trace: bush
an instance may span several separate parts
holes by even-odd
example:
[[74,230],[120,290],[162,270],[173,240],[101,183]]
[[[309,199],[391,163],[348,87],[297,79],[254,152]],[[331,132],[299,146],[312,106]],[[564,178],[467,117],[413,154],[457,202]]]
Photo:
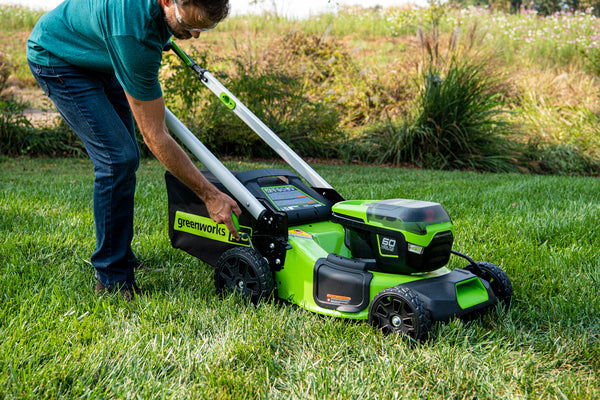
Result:
[[[337,156],[337,144],[341,137],[338,112],[327,104],[313,101],[307,97],[303,78],[292,70],[284,69],[280,63],[273,64],[279,57],[267,57],[260,63],[252,56],[239,54],[217,64],[208,52],[199,53],[192,49],[188,53],[198,62],[201,58],[202,65],[212,65],[213,74],[265,124],[301,155],[325,158]],[[181,66],[181,62],[171,56],[165,58],[169,68],[164,81],[165,92],[168,92],[168,105],[177,109],[184,122],[212,150],[222,155],[242,155],[250,157],[272,157],[273,153],[253,131],[227,109],[215,95],[205,88],[192,72]]]
[[478,169],[490,171],[504,171],[515,170],[515,166],[511,162],[511,147],[507,138],[513,128],[502,117],[501,88],[493,76],[486,75],[485,66],[475,61],[452,59],[445,75],[442,79],[432,68],[426,76],[417,103],[418,112],[413,124],[412,134],[407,137],[407,156],[413,161],[427,168],[450,169],[459,168]]
[[0,101],[0,154],[12,156],[28,155],[33,156],[81,156],[85,154],[83,146],[79,139],[72,130],[62,123],[43,130],[35,128],[27,119],[23,112],[23,106],[11,101]]
[[600,47],[594,47],[592,48],[588,48],[580,52],[584,55],[583,56],[584,60],[585,68],[593,74],[600,77]]
[[485,73],[485,66],[480,62],[453,58],[449,63],[443,76],[435,67],[430,67],[422,79],[421,89],[415,104],[412,116],[407,120],[397,123],[389,121],[374,138],[375,149],[380,153],[375,156],[379,162],[412,163],[424,168],[445,169],[470,169],[490,171],[516,171],[513,147],[508,139],[514,128],[502,118],[501,87],[493,77]]
[[[402,105],[409,96],[406,92],[405,81],[401,77],[403,72],[390,74],[390,70],[376,71],[375,67],[361,68],[345,44],[338,39],[324,35],[320,36],[304,34],[296,31],[285,36],[272,46],[278,50],[270,54],[269,62],[270,68],[277,68],[302,79],[304,83],[306,97],[316,103],[325,104],[336,111],[340,117],[339,123],[341,127],[350,130],[378,121],[387,109],[399,114]],[[401,70],[406,67],[399,65],[394,68]]]
[[522,155],[523,161],[533,173],[560,175],[570,174],[577,175],[594,175],[596,176],[600,174],[600,161],[594,155],[587,154],[576,146],[567,144],[540,143],[539,141],[530,141],[526,147]]
[[12,64],[7,59],[3,52],[0,51],[0,93],[5,89],[7,81],[14,68]]

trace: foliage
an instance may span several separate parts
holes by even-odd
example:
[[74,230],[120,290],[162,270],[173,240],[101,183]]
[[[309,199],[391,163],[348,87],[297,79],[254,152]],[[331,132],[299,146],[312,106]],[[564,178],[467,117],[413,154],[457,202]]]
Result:
[[[582,51],[585,61],[587,69],[596,76],[600,77],[600,47],[592,47],[594,48],[589,48]],[[600,35],[598,38],[600,39]]]
[[[600,82],[598,78],[598,40],[600,29],[598,18],[590,11],[563,11],[544,17],[539,12],[520,8],[517,13],[509,13],[499,0],[490,7],[457,8],[446,2],[432,2],[429,8],[407,7],[380,8],[344,7],[335,15],[320,15],[308,20],[290,20],[273,14],[231,17],[210,33],[202,36],[202,52],[185,47],[201,65],[206,66],[263,121],[303,156],[328,158],[341,157],[348,161],[391,162],[442,167],[477,168],[515,167],[522,171],[544,172],[552,169],[537,168],[537,160],[562,154],[548,149],[573,149],[574,160],[588,161],[585,168],[575,165],[568,166],[559,161],[550,164],[567,168],[564,173],[575,171],[597,174],[596,162],[600,157],[597,130],[600,105]],[[420,118],[420,129],[416,124],[419,115],[431,115],[447,106],[442,104],[433,105],[423,99],[450,99],[443,90],[434,96],[435,86],[426,86],[426,76],[439,76],[446,86],[447,62],[452,59],[481,67],[479,77],[489,85],[490,101],[498,106],[487,115],[495,122],[481,127],[481,132],[493,128],[492,138],[505,138],[499,142],[492,140],[484,146],[499,152],[495,156],[483,151],[486,166],[472,159],[473,151],[450,151],[467,158],[453,163],[436,153],[425,155],[428,150],[417,143],[430,143],[432,132],[448,120],[436,121]],[[163,87],[169,107],[219,155],[271,157],[272,153],[184,67],[171,56],[166,56],[163,73]],[[16,73],[10,80],[11,89],[35,84],[24,60],[23,46],[28,33],[1,27],[0,37],[6,57],[15,67]],[[505,146],[508,132],[516,147]],[[33,146],[16,152],[31,154]],[[4,8],[7,12],[22,13],[17,8]],[[146,146],[141,146],[142,153],[148,154]],[[32,22],[38,17],[31,11]],[[447,126],[444,132],[454,132]]]
[[487,60],[478,53],[480,41],[474,24],[460,44],[461,34],[457,29],[449,37],[447,45],[441,41],[440,22],[446,12],[444,3],[431,8],[428,17],[429,32],[418,31],[422,51],[421,74],[417,83],[420,89],[409,114],[403,121],[396,122],[389,118],[388,125],[377,134],[370,133],[367,141],[373,143],[373,152],[380,162],[408,163],[427,168],[446,169],[462,168],[491,171],[513,171],[517,169],[513,155],[517,149],[509,143],[510,136],[516,136],[516,128],[504,118],[507,110],[503,102],[507,91],[492,66],[495,59]]
[[84,153],[83,146],[72,130],[61,124],[41,130],[34,127],[25,116],[23,112],[23,106],[11,101],[0,101],[0,154],[6,155],[17,156],[26,154],[33,155],[62,156],[80,156]]
[[[192,126],[199,126],[204,111],[203,106],[207,98],[205,86],[189,68],[189,67],[179,60],[175,54],[169,53],[163,54],[163,65],[161,70],[163,86],[163,94],[168,107],[185,123],[192,124]],[[208,50],[200,52],[194,46],[187,51],[199,66],[205,66],[212,63]]]
[[31,30],[39,19],[45,12],[41,10],[33,10],[29,8],[17,5],[0,5],[0,26],[2,26],[2,31],[14,32],[20,30]]
[[440,77],[436,70],[431,69],[424,79],[424,83],[417,104],[418,113],[414,122],[414,132],[409,138],[405,148],[398,150],[409,154],[409,159],[424,167],[442,169],[466,168],[493,171],[503,171],[516,169],[509,163],[511,150],[506,137],[511,131],[511,127],[501,118],[503,111],[499,91],[492,79],[484,75],[480,65],[462,61],[453,60],[444,76]]
[[284,71],[298,77],[302,82],[306,95],[311,101],[321,103],[336,110],[340,116],[339,124],[344,127],[361,126],[377,119],[383,110],[398,101],[398,94],[402,90],[395,90],[387,86],[384,80],[374,74],[368,69],[360,69],[356,62],[341,42],[334,38],[325,36],[307,35],[300,32],[292,32],[281,39],[273,46],[279,50],[268,54],[268,64],[270,69],[276,69]]
[[414,115],[402,122],[389,121],[378,134],[373,132],[368,133],[369,141],[373,146],[372,152],[378,156],[379,162],[408,163],[426,168],[445,169],[470,169],[492,171],[516,171],[514,155],[516,149],[509,141],[511,135],[515,134],[514,129],[502,116],[506,111],[502,108],[501,97],[501,89],[494,77],[485,74],[485,66],[471,61],[453,58],[441,76],[439,71],[432,67],[424,74],[422,87],[415,104]]
[[522,153],[522,157],[525,164],[529,166],[532,171],[538,173],[558,175],[568,174],[577,175],[597,175],[600,168],[600,161],[595,154],[587,154],[576,145],[566,144],[559,144],[535,142],[530,142]]
[[536,10],[524,9],[515,14],[494,11],[488,8],[478,8],[470,7],[455,10],[446,14],[441,24],[449,28],[456,26],[469,26],[476,23],[489,40],[489,47],[501,49],[506,58],[514,62],[522,59],[526,59],[541,65],[553,68],[581,63],[581,52],[587,52],[596,49],[600,46],[600,20],[588,11],[561,11],[543,19]]
[[[277,62],[290,55],[284,49],[279,52],[268,54],[260,62],[250,53],[240,53],[219,65],[212,64],[208,53],[200,54],[201,61],[217,71],[213,74],[264,123],[300,154],[326,158],[337,155],[337,150],[332,146],[340,136],[338,113],[327,104],[311,100],[305,92],[306,88],[303,76],[296,73],[295,69],[284,68],[298,61],[293,59],[283,64]],[[194,123],[193,119],[186,118],[198,131],[199,138],[213,149],[223,154],[240,154],[257,157],[274,155],[244,123],[233,116],[230,110],[223,106],[219,99],[207,90],[191,72],[181,70],[180,62],[171,56],[166,61],[177,69],[165,81],[165,91],[174,96],[176,107],[191,110],[192,116],[202,114],[202,124]],[[197,53],[192,49],[189,53],[193,59]],[[315,60],[323,59],[316,55]]]
[[543,16],[547,16],[566,11],[584,11],[588,10],[598,16],[600,15],[600,2],[597,0],[533,0],[529,1],[517,0],[454,0],[454,3],[462,7],[473,6],[481,6],[488,7],[494,10],[516,12],[525,7],[535,10]]
[[6,56],[0,50],[0,94],[4,89],[7,81],[14,69],[14,67],[11,62],[7,60]]

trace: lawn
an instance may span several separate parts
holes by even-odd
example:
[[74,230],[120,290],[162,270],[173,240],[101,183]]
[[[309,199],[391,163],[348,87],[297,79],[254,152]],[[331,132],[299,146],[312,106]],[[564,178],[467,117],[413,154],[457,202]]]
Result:
[[[138,272],[138,281],[148,294],[129,304],[111,296],[97,297],[93,291],[93,270],[88,261],[95,244],[91,205],[92,168],[88,160],[6,158],[0,158],[0,294],[0,398],[254,398],[285,399],[506,398],[547,398],[592,399],[600,397],[600,230],[599,179],[586,177],[557,177],[317,164],[313,167],[348,199],[405,197],[442,202],[453,218],[455,229],[455,249],[502,266],[512,279],[515,297],[510,310],[495,309],[471,321],[456,320],[434,325],[431,339],[414,345],[395,335],[385,337],[365,323],[319,316],[289,304],[271,301],[255,306],[233,297],[221,299],[215,294],[211,267],[170,246],[167,234],[167,202],[161,165],[153,160],[143,160],[138,173],[135,251],[150,269]],[[229,162],[228,168],[241,170],[265,167],[265,163]]]

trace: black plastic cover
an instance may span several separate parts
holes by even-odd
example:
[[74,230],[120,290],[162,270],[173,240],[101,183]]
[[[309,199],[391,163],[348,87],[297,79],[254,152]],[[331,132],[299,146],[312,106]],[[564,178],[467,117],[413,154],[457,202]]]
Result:
[[418,293],[431,313],[432,320],[437,321],[446,321],[453,317],[459,317],[467,315],[490,306],[496,304],[497,300],[488,282],[484,280],[481,280],[488,293],[488,301],[463,309],[459,306],[456,293],[456,287],[457,283],[477,277],[470,272],[463,269],[455,269],[449,273],[437,277],[413,281],[398,286],[406,287]]
[[[170,173],[166,172],[165,177],[168,199],[168,208],[169,220],[168,229],[171,245],[175,248],[183,250],[190,254],[211,265],[216,266],[217,261],[221,254],[228,249],[234,247],[235,245],[208,239],[179,230],[174,229],[177,211],[205,217],[209,217],[205,204],[194,192]],[[240,220],[240,225],[249,226],[249,220],[243,214]]]
[[369,304],[370,288],[370,283],[373,277],[372,273],[367,271],[367,263],[358,261],[354,261],[351,266],[346,263],[348,259],[332,257],[318,259],[314,268],[313,286],[313,297],[316,304],[323,308],[336,310],[342,312],[358,312],[367,308]]

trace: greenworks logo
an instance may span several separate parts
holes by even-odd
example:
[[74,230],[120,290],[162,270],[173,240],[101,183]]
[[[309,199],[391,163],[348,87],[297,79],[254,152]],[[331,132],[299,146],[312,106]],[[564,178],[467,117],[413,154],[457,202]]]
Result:
[[[249,246],[248,240],[237,241],[233,238],[224,224],[217,224],[210,218],[187,213],[179,211],[175,213],[174,229],[180,231],[212,240],[240,245]],[[240,227],[240,232],[249,231],[251,232],[251,229],[246,227]]]
[[227,233],[226,227],[214,224],[209,224],[198,221],[193,221],[184,217],[176,218],[176,222],[178,230],[187,231],[190,233],[197,232],[201,232],[207,234],[213,234],[221,236],[225,236]]

